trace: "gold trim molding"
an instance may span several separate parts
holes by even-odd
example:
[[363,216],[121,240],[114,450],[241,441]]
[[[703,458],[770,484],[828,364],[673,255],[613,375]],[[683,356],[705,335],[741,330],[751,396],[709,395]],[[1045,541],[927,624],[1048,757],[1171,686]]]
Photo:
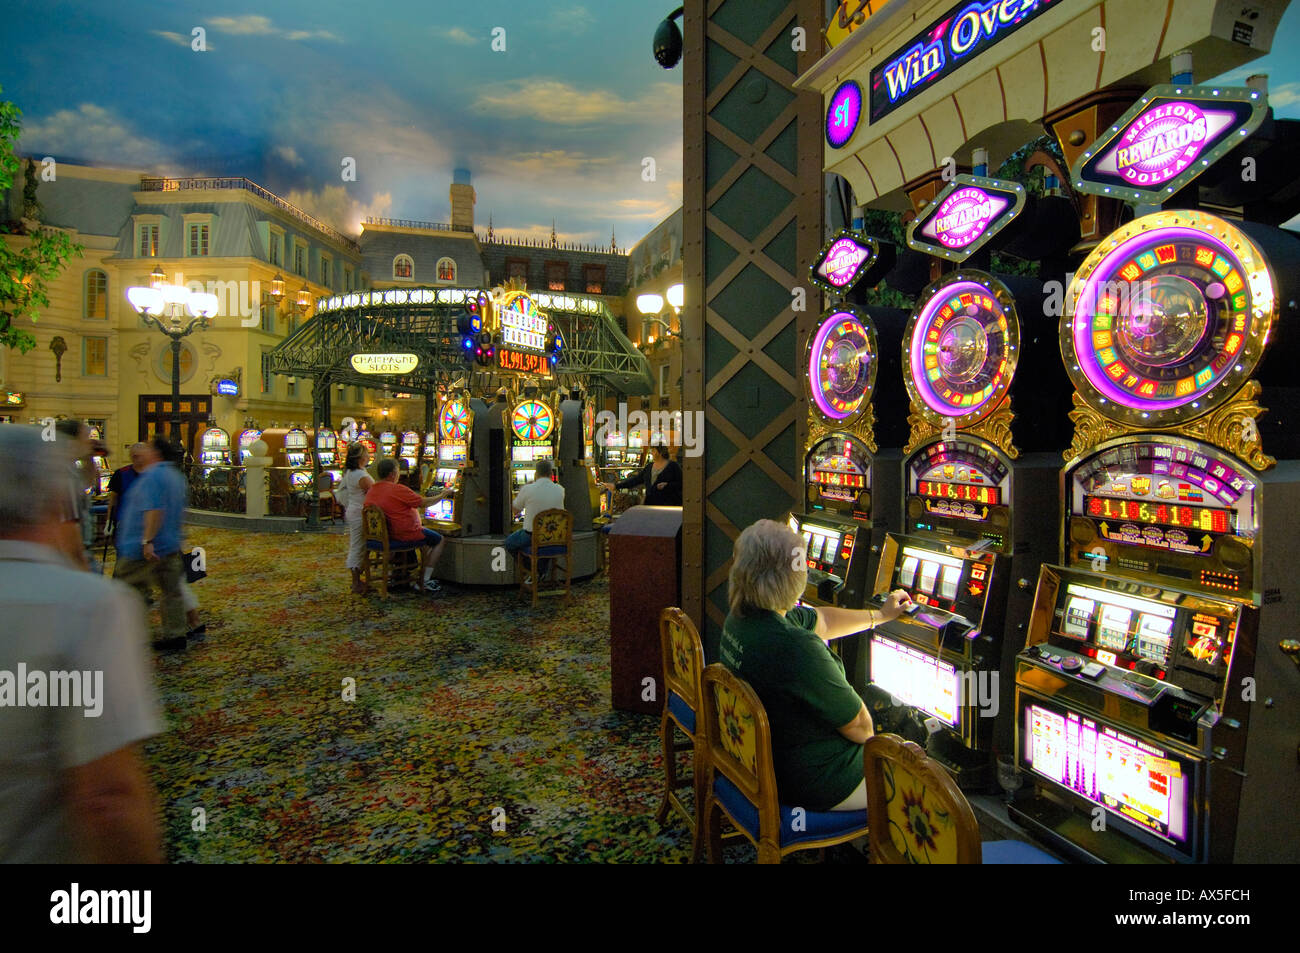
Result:
[[[979,437],[991,443],[1012,459],[1018,458],[1020,451],[1014,446],[1011,429],[1014,416],[1009,398],[1005,397],[998,405],[973,425],[956,428],[959,435]],[[921,446],[942,435],[943,428],[936,426],[918,403],[912,400],[908,420],[910,428],[910,437],[903,449],[904,455],[909,455]]]
[[1231,399],[1214,410],[1192,420],[1172,426],[1140,428],[1117,422],[1095,410],[1077,392],[1072,396],[1075,407],[1068,415],[1075,425],[1073,443],[1063,455],[1068,462],[1110,439],[1142,433],[1174,434],[1206,442],[1237,457],[1260,473],[1276,466],[1276,459],[1264,453],[1256,419],[1267,411],[1256,400],[1262,389],[1258,381],[1250,380]]
[[843,426],[830,424],[814,411],[809,411],[808,436],[804,456],[819,441],[828,435],[837,432],[850,434],[857,438],[873,455],[877,453],[877,446],[874,435],[874,406],[868,402],[861,413],[851,424]]

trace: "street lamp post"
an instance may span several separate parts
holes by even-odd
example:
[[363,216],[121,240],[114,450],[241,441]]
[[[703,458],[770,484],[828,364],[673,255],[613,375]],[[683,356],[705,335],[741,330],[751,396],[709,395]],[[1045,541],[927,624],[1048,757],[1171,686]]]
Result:
[[[180,362],[181,340],[198,328],[207,328],[210,319],[217,313],[219,303],[216,295],[202,292],[193,292],[183,286],[163,284],[161,269],[154,269],[151,287],[132,287],[125,290],[129,301],[147,327],[156,328],[171,339],[172,363],[172,408],[170,438],[173,444],[181,445],[180,388]],[[187,312],[193,317],[183,326],[183,312]],[[159,316],[167,314],[168,320],[165,325]]]

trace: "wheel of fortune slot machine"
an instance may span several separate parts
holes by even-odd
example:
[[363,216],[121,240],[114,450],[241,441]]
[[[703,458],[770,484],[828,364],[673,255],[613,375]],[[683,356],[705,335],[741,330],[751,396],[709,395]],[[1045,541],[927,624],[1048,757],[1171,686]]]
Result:
[[[995,739],[1008,751],[1013,733],[1009,714],[1018,609],[1028,610],[1029,589],[1016,581],[1036,575],[1039,562],[1052,559],[1056,537],[1042,516],[1054,497],[1059,457],[1043,452],[1022,454],[1013,437],[1012,393],[1020,361],[1041,359],[1022,333],[1016,300],[1003,282],[984,272],[972,269],[948,273],[922,290],[903,336],[903,377],[911,402],[911,436],[903,451],[903,532],[886,536],[875,581],[876,599],[895,589],[905,589],[920,609],[877,627],[871,635],[864,679],[873,709],[881,712],[881,724],[915,715],[926,721],[928,752],[947,766],[962,787],[973,790],[990,785]],[[1017,403],[1048,398],[1038,392],[1017,394]]]
[[[1298,828],[1277,810],[1299,785],[1297,701],[1300,675],[1285,650],[1295,622],[1279,601],[1300,556],[1295,515],[1300,505],[1300,463],[1268,457],[1260,437],[1260,373],[1266,352],[1278,349],[1279,307],[1295,312],[1294,295],[1281,292],[1275,265],[1300,261],[1300,241],[1273,228],[1268,254],[1243,225],[1200,210],[1166,210],[1140,217],[1111,234],[1084,260],[1067,295],[1059,345],[1075,389],[1074,438],[1062,475],[1062,565],[1043,567],[1015,682],[1018,761],[1032,783],[1013,805],[1013,817],[1060,848],[1094,861],[1254,862],[1300,860]],[[1295,348],[1269,356],[1271,372],[1294,376]]]

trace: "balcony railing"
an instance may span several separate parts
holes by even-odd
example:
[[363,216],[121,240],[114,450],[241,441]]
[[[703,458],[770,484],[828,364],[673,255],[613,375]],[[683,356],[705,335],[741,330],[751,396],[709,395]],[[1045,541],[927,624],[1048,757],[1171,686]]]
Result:
[[411,220],[374,217],[368,217],[364,219],[364,225],[369,225],[406,228],[426,230],[447,231],[473,233],[473,226],[455,225],[446,223],[430,222]]
[[261,186],[243,177],[184,177],[180,178],[141,178],[140,191],[195,191],[236,189],[250,192],[268,202],[285,213],[358,253],[361,249],[355,240],[312,216]]

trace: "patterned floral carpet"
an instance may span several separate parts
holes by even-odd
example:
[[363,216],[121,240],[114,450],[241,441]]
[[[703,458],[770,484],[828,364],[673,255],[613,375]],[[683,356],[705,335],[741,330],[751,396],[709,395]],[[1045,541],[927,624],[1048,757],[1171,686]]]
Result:
[[[657,717],[611,711],[609,698],[608,587],[604,577],[575,584],[571,607],[547,599],[534,611],[510,589],[454,591],[438,598],[397,593],[388,601],[350,595],[344,563],[345,538],[338,535],[256,535],[189,526],[187,542],[206,549],[209,577],[195,584],[208,634],[183,652],[156,655],[156,674],[170,731],[146,743],[146,757],[159,791],[169,858],[176,862],[686,862],[690,840],[681,822],[655,823],[661,766]],[[343,701],[344,679],[355,679],[356,701]]]

